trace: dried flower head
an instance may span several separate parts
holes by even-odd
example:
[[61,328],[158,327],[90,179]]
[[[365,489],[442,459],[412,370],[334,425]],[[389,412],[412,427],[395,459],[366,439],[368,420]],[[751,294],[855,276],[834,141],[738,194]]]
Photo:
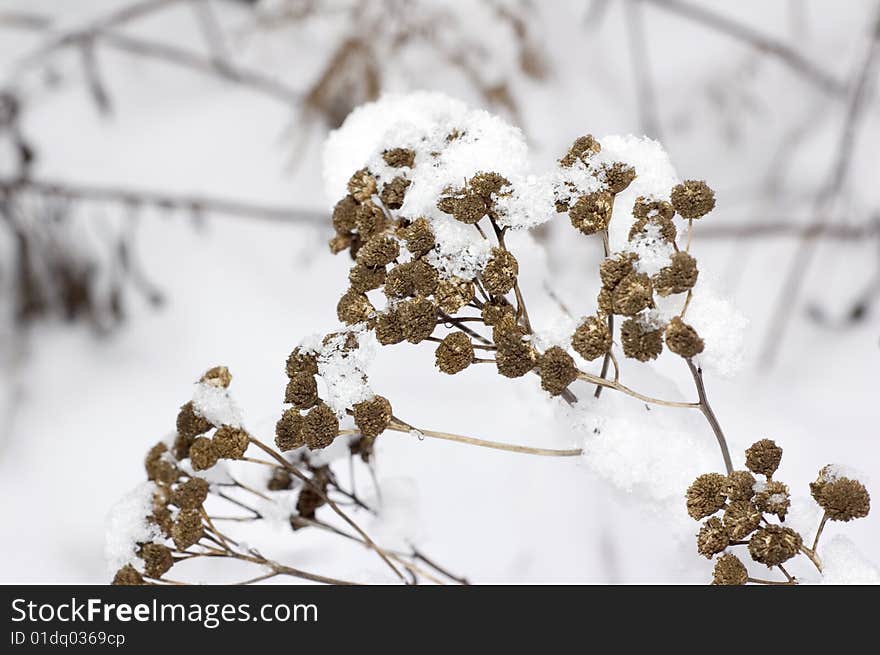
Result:
[[724,525],[728,532],[731,539],[739,540],[743,539],[759,527],[762,517],[761,511],[751,502],[742,500],[731,501],[724,511],[723,520]]
[[338,201],[334,207],[332,215],[332,224],[338,235],[349,235],[355,228],[356,212],[360,204],[350,195],[347,196]]
[[653,327],[637,318],[630,318],[623,322],[620,333],[622,346],[625,356],[644,362],[655,359],[662,352],[663,342],[663,333],[661,329]]
[[669,323],[666,328],[665,335],[665,341],[669,350],[685,358],[690,358],[704,351],[704,342],[693,328],[678,317],[674,317]]
[[759,485],[759,489],[756,493],[753,501],[756,507],[762,512],[769,514],[775,514],[780,520],[784,520],[787,512],[790,506],[790,498],[788,486],[778,481],[769,481],[765,484]]
[[576,139],[568,151],[559,162],[563,167],[571,167],[579,160],[585,163],[589,161],[591,156],[601,151],[601,145],[590,135],[585,135]]
[[317,375],[318,371],[317,362],[317,357],[315,353],[305,352],[300,347],[296,347],[290,354],[286,362],[286,372],[289,378],[299,373],[306,373],[312,375]]
[[723,508],[726,504],[727,480],[725,476],[717,473],[710,473],[699,475],[686,491],[686,503],[688,514],[696,520],[709,516]]
[[192,467],[196,471],[209,469],[215,465],[219,459],[219,455],[211,439],[206,437],[197,437],[193,442],[190,448],[189,455]]
[[224,425],[217,429],[213,437],[213,444],[219,458],[228,459],[239,459],[243,457],[249,445],[249,436],[247,432],[240,428]]
[[493,339],[496,345],[496,366],[500,375],[507,377],[514,378],[523,376],[535,367],[537,355],[531,344],[522,340],[527,332],[517,324],[513,315],[502,319],[493,328]]
[[577,379],[577,370],[573,358],[564,350],[556,345],[545,351],[538,361],[538,367],[542,388],[553,396],[561,394],[569,385]]
[[379,234],[368,239],[358,251],[356,259],[358,263],[368,267],[375,268],[385,266],[396,260],[400,253],[399,244],[397,240],[389,236]]
[[204,433],[211,429],[212,425],[207,419],[195,413],[194,407],[192,402],[188,402],[181,407],[176,420],[176,425],[179,435],[191,439]]
[[387,208],[392,209],[398,209],[402,207],[407,189],[412,181],[401,176],[396,176],[391,181],[384,185],[380,194],[380,199]]
[[362,168],[353,174],[348,183],[348,192],[357,202],[366,202],[376,191],[377,186],[375,179],[366,168]]
[[299,373],[291,376],[285,390],[284,402],[292,404],[296,409],[307,409],[314,405],[318,400],[318,395],[317,382],[314,375],[306,373]]
[[431,295],[438,286],[438,275],[436,270],[422,260],[415,260],[397,265],[388,272],[384,287],[385,294],[390,298],[402,298],[417,295]]
[[431,336],[436,326],[436,308],[433,302],[429,299],[417,296],[417,297],[400,303],[397,308],[402,332],[405,339],[409,342],[414,344],[419,343]]
[[515,257],[507,250],[497,247],[492,249],[492,254],[486,265],[481,277],[484,285],[489,293],[500,296],[506,294],[514,287],[519,271],[519,266]]
[[196,543],[202,538],[204,531],[199,511],[195,509],[182,509],[172,527],[172,538],[177,549],[183,551]]
[[375,309],[365,294],[349,289],[340,299],[337,305],[337,316],[340,321],[350,325],[365,322],[375,315]]
[[275,442],[277,447],[283,452],[297,449],[306,444],[302,431],[304,420],[297,409],[292,408],[285,411],[279,420],[276,424],[276,431]]
[[371,201],[367,201],[357,207],[355,214],[355,226],[361,238],[367,239],[383,231],[386,226],[386,220],[385,215],[381,208]]
[[713,572],[713,585],[745,585],[748,580],[748,572],[745,566],[735,554],[727,553],[717,558]]
[[746,457],[746,466],[751,472],[762,474],[770,478],[777,469],[780,463],[783,451],[774,441],[767,439],[762,439],[752,445],[745,451]]
[[710,559],[716,554],[724,550],[729,545],[730,537],[724,525],[720,519],[716,517],[712,517],[703,523],[697,535],[697,551],[705,557]]
[[475,193],[470,192],[466,192],[461,194],[452,196],[446,196],[440,199],[437,204],[438,209],[453,216],[457,220],[466,224],[475,224],[481,220],[487,214],[489,209],[484,199]]
[[375,329],[376,337],[380,344],[385,345],[390,345],[402,342],[404,339],[404,332],[399,312],[395,310],[391,310],[387,312],[379,314],[376,319]]
[[777,526],[767,526],[756,531],[750,539],[748,547],[752,559],[769,567],[775,566],[783,563],[797,554],[803,543],[800,535],[790,528]]
[[484,303],[481,313],[481,317],[484,323],[489,326],[495,326],[507,317],[513,319],[515,312],[511,304],[502,296],[497,296],[492,298],[489,302]]
[[230,385],[232,380],[232,376],[228,368],[224,366],[216,366],[205,372],[200,379],[199,382],[213,386],[223,388],[228,388]]
[[165,443],[159,442],[150,449],[145,459],[145,469],[149,480],[167,484],[171,484],[179,478],[180,472],[178,468],[171,458]]
[[384,284],[386,276],[386,271],[385,267],[371,268],[357,264],[350,269],[348,278],[351,285],[351,289],[356,292],[365,293],[371,290],[376,289]]
[[436,285],[435,298],[440,309],[447,314],[453,314],[469,303],[475,297],[475,288],[473,282],[457,277],[454,277],[442,280]]
[[580,196],[570,208],[569,215],[572,226],[584,234],[591,235],[606,229],[611,218],[613,203],[613,195],[605,191],[599,191]]
[[828,465],[820,471],[818,479],[810,485],[811,494],[830,520],[846,522],[858,518],[862,518],[868,515],[870,510],[870,496],[864,485],[860,481],[839,475],[835,467]]
[[599,313],[606,316],[612,313],[613,309],[613,291],[604,287],[600,289],[597,298],[597,306]]
[[293,485],[293,479],[290,473],[285,468],[279,467],[274,467],[272,474],[266,484],[267,489],[271,491],[279,491],[291,489]]
[[402,235],[405,241],[407,249],[415,256],[419,257],[423,256],[433,249],[436,243],[434,234],[429,222],[426,218],[420,217],[407,227],[403,231]]
[[627,189],[636,176],[635,168],[622,162],[603,163],[600,168],[601,176],[603,180],[606,184],[609,192],[616,195]]
[[196,509],[202,505],[207,497],[209,489],[209,485],[207,481],[198,477],[192,477],[185,482],[177,486],[171,496],[171,503],[182,509]]
[[353,258],[355,255],[359,245],[355,245],[359,238],[355,235],[344,235],[336,234],[328,242],[330,252],[334,255],[338,254],[348,248]]
[[664,296],[685,292],[693,288],[698,278],[698,271],[696,260],[686,252],[680,251],[672,255],[670,265],[663,267],[652,279],[655,289],[659,295]]
[[145,561],[144,571],[145,575],[151,578],[158,579],[173,567],[174,561],[171,551],[167,546],[156,543],[146,543],[140,549],[140,557]]
[[388,426],[392,418],[392,407],[389,401],[384,396],[376,395],[371,399],[354,404],[353,415],[355,424],[363,436],[369,439],[373,439],[382,433]]
[[300,491],[297,502],[297,513],[301,518],[311,519],[315,519],[316,510],[326,503],[325,498],[315,489],[309,485],[304,485]]
[[401,168],[405,167],[412,168],[415,160],[415,151],[411,149],[398,147],[389,149],[383,151],[382,156],[386,164],[393,168]]
[[686,180],[672,189],[671,196],[672,204],[677,212],[683,217],[689,219],[697,219],[712,211],[715,205],[715,197],[714,192],[704,181],[692,180]]
[[600,264],[599,271],[601,280],[604,288],[612,290],[624,279],[634,272],[634,262],[638,260],[638,255],[634,253],[618,253],[608,257]]
[[127,564],[119,569],[114,576],[112,583],[112,585],[127,586],[136,586],[146,584],[140,573],[130,564]]
[[647,275],[636,273],[631,273],[624,278],[614,289],[612,293],[612,309],[615,314],[632,317],[641,311],[648,308],[653,307],[653,289],[650,279]]
[[638,219],[649,219],[653,218],[668,221],[672,221],[675,212],[672,205],[668,202],[639,196],[636,200],[633,207],[632,215]]
[[503,176],[495,172],[480,172],[471,178],[468,185],[471,191],[482,198],[487,204],[491,204],[493,198],[493,194],[500,192],[502,188],[511,183]]
[[322,449],[330,445],[338,435],[339,429],[338,418],[331,408],[321,401],[305,415],[301,432],[303,439],[310,450]]
[[446,336],[438,346],[435,353],[435,362],[440,371],[447,374],[455,374],[467,368],[474,361],[474,349],[470,339],[464,332],[453,332]]
[[589,316],[580,323],[572,336],[571,343],[574,350],[586,360],[592,361],[605,354],[611,348],[612,338],[607,322],[596,316]]
[[756,480],[750,471],[734,471],[726,477],[728,481],[727,492],[728,500],[735,501],[750,500],[755,494],[754,487]]

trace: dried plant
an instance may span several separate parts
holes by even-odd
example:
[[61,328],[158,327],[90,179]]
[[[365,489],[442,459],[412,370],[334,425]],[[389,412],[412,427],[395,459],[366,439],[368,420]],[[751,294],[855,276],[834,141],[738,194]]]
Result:
[[[553,169],[539,176],[525,172],[525,144],[521,133],[497,118],[435,93],[389,96],[356,110],[326,143],[324,172],[329,191],[342,193],[332,212],[331,252],[350,254],[349,286],[336,303],[341,329],[304,340],[286,361],[285,408],[276,426],[275,450],[244,431],[238,418],[216,413],[204,394],[229,385],[227,373],[208,372],[191,404],[182,408],[175,441],[156,446],[148,459],[170,469],[163,486],[177,484],[180,462],[189,458],[190,476],[212,468],[218,458],[229,457],[282,469],[303,483],[299,503],[311,512],[325,504],[338,515],[326,485],[341,493],[330,468],[316,468],[310,458],[340,444],[368,464],[375,458],[375,441],[388,431],[540,456],[579,456],[582,450],[518,445],[430,429],[395,412],[393,401],[373,391],[367,371],[377,350],[397,344],[431,344],[440,373],[461,376],[472,366],[492,366],[503,379],[537,375],[544,393],[576,405],[575,383],[583,381],[600,403],[603,390],[620,393],[644,404],[700,411],[717,442],[727,474],[702,475],[687,492],[689,514],[699,519],[725,509],[725,520],[710,517],[699,534],[698,551],[710,558],[753,532],[749,550],[755,560],[775,567],[800,550],[821,567],[817,555],[790,529],[767,523],[766,515],[783,520],[788,509],[787,487],[771,479],[782,453],[772,442],[759,442],[747,452],[747,468],[768,478],[758,486],[749,472],[735,471],[721,425],[710,405],[698,359],[707,345],[688,315],[698,289],[699,268],[691,247],[696,224],[715,208],[714,191],[701,180],[675,181],[665,171],[666,155],[655,141],[630,137],[578,138]],[[551,343],[534,328],[521,283],[524,272],[507,239],[512,232],[528,230],[564,214],[577,236],[599,240],[606,256],[594,273],[600,290],[594,304],[562,341]],[[623,383],[618,356],[649,364],[666,350],[682,361],[694,383],[697,401],[656,398]],[[867,512],[867,491],[861,504],[835,487],[823,491],[816,487],[814,494],[830,520]],[[204,515],[205,524],[190,518],[205,539],[223,541]],[[387,560],[389,555],[348,520],[362,541]],[[248,446],[264,451],[273,461],[254,461],[244,456]],[[729,579],[738,565],[727,555],[718,564]],[[304,512],[301,506],[290,518],[294,528]],[[828,469],[818,484],[839,479]],[[212,438],[197,435],[216,427]],[[259,561],[276,573],[278,564]]]

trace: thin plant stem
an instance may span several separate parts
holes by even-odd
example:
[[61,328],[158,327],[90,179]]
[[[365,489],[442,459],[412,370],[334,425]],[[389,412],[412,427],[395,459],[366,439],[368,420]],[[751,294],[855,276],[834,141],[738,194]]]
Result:
[[734,469],[726,440],[722,429],[709,403],[706,393],[701,369],[693,363],[692,358],[686,358],[686,362],[693,377],[697,390],[699,398],[698,408],[705,417],[712,429],[721,450],[726,470],[728,475],[732,473]]

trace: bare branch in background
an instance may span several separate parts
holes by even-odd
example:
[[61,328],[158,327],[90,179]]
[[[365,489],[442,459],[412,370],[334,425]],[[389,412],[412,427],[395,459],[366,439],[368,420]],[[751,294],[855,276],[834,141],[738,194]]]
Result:
[[805,239],[818,238],[843,241],[858,240],[880,236],[880,216],[860,224],[830,224],[834,221],[820,221],[805,223],[792,219],[762,221],[732,222],[725,224],[709,224],[701,226],[700,235],[701,239],[723,239],[727,238],[744,239],[756,239],[782,237]]
[[647,135],[655,139],[661,139],[661,132],[654,86],[650,71],[650,63],[646,48],[646,38],[641,7],[638,0],[626,0],[625,5],[628,34],[628,39],[637,93],[637,107],[642,131]]

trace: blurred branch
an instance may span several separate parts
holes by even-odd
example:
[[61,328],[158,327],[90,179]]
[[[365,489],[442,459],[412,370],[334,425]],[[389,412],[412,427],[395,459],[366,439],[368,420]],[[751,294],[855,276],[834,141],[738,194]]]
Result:
[[660,141],[661,135],[656,96],[650,70],[650,61],[646,49],[646,35],[641,7],[638,0],[626,0],[625,5],[629,47],[636,85],[638,111],[641,128],[644,134]]
[[328,218],[323,212],[299,208],[275,207],[200,195],[189,195],[111,187],[92,186],[27,179],[8,181],[0,180],[0,197],[17,192],[32,192],[46,197],[87,201],[116,203],[128,206],[151,206],[159,209],[188,211],[195,213],[208,213],[290,223],[320,224]]
[[714,29],[728,36],[741,41],[762,52],[775,58],[816,85],[825,92],[840,95],[846,93],[846,86],[830,74],[785,43],[701,6],[697,6],[681,0],[641,0]]
[[51,20],[44,16],[33,13],[10,11],[0,11],[0,27],[8,27],[33,31],[41,31],[48,28],[51,24]]
[[880,215],[861,224],[850,224],[832,225],[830,221],[819,221],[805,224],[794,220],[758,221],[743,223],[701,225],[699,233],[700,239],[713,238],[719,239],[730,238],[762,238],[787,237],[803,239],[822,238],[836,240],[858,240],[880,236]]

